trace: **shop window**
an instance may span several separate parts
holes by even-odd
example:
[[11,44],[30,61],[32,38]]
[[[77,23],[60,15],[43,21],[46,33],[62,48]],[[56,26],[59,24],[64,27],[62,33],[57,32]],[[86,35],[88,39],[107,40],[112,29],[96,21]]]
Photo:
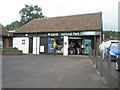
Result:
[[25,44],[25,39],[22,39],[22,44]]
[[57,53],[62,53],[63,44],[63,40],[56,40],[57,46]]
[[54,49],[53,46],[54,41],[56,41],[57,47],[57,53],[64,53],[62,52],[63,44],[63,40],[60,38],[54,39],[56,38],[50,38],[50,53],[54,53]]

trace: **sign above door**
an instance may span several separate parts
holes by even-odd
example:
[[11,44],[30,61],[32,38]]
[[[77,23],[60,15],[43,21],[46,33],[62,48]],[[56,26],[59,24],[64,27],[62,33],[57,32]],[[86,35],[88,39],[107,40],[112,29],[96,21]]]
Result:
[[48,36],[87,36],[90,35],[88,36],[93,35],[100,35],[100,32],[90,31],[85,31],[87,32],[83,31],[85,32],[70,32],[58,33],[48,33]]

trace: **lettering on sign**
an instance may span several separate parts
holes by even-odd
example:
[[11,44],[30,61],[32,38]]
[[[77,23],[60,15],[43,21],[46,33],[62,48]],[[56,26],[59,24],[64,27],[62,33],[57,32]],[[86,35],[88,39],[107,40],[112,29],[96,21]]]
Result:
[[88,31],[90,32],[86,31],[88,32],[74,32],[62,33],[48,33],[48,36],[82,36],[85,35],[83,36],[88,35],[100,35],[100,32],[96,33],[95,31]]

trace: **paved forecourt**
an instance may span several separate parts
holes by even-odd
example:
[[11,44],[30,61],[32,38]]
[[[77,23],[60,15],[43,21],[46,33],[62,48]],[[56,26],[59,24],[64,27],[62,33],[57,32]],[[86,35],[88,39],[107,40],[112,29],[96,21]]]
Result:
[[3,88],[105,88],[108,86],[103,82],[105,82],[96,72],[91,63],[88,57],[80,57],[71,56],[65,57],[61,55],[54,56],[54,55],[23,55],[19,56],[3,56],[2,59],[2,68],[3,72],[2,77],[3,78],[2,83]]

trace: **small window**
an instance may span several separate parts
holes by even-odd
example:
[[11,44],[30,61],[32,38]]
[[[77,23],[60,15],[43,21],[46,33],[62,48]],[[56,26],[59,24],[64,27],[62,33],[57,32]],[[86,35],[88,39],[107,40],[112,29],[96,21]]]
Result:
[[25,39],[22,39],[22,44],[25,44]]

